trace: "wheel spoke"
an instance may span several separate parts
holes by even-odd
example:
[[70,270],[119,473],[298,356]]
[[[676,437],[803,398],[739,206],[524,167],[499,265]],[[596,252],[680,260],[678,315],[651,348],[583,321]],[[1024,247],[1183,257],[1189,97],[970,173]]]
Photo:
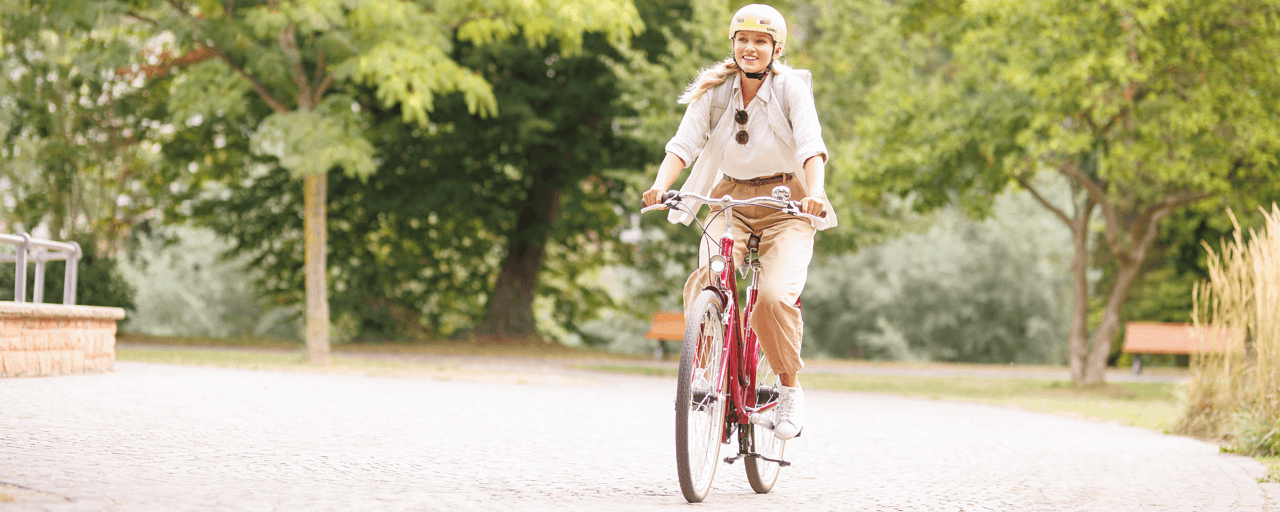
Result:
[[[780,383],[779,378],[772,370],[764,354],[760,351],[757,356],[756,385],[757,407],[764,407],[777,400]],[[759,458],[748,458],[745,464],[751,486],[758,493],[767,493],[775,483],[781,468],[777,463]],[[759,425],[752,425],[750,429],[751,443],[756,454],[775,460],[783,460],[785,442],[777,438],[772,431]],[[777,424],[777,407],[770,407],[758,413],[765,419],[767,424]]]
[[726,400],[722,393],[724,382],[721,360],[724,336],[723,324],[720,320],[720,303],[714,293],[704,291],[691,309],[692,317],[700,320],[688,326],[682,352],[679,385],[677,392],[677,451],[681,488],[687,500],[691,502],[701,501],[710,488],[718,460]]

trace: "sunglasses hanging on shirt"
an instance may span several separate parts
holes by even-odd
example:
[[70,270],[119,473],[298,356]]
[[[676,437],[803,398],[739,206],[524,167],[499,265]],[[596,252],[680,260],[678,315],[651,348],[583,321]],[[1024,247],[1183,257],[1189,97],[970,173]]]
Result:
[[737,124],[741,125],[739,130],[736,135],[736,140],[739,144],[744,145],[748,143],[749,139],[749,135],[746,130],[746,124],[748,120],[748,114],[746,110],[738,109],[734,117]]

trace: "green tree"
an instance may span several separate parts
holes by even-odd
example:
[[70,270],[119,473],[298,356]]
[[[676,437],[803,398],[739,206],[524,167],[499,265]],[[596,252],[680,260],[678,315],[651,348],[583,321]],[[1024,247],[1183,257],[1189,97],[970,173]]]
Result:
[[[600,57],[613,51],[608,41],[589,36],[578,55],[561,55],[557,41],[537,48],[518,40],[482,45],[459,44],[454,59],[484,73],[503,112],[483,119],[468,115],[462,96],[439,97],[432,123],[425,128],[404,121],[397,111],[370,105],[370,138],[380,156],[380,171],[365,179],[335,176],[329,200],[334,301],[356,316],[363,332],[375,336],[449,335],[493,317],[515,319],[491,336],[516,338],[534,335],[533,298],[550,300],[556,323],[571,330],[590,311],[608,302],[606,297],[577,278],[609,257],[608,238],[618,220],[612,207],[620,198],[618,175],[638,167],[645,156],[639,145],[615,131],[614,120],[630,113],[617,98],[617,79]],[[201,219],[240,242],[237,251],[249,252],[272,279],[267,284],[268,293],[283,298],[296,291],[288,270],[296,267],[296,251],[274,250],[282,238],[295,244],[300,225],[275,198],[287,197],[288,176],[277,170],[247,186],[232,184],[229,198],[209,200],[197,209]],[[522,294],[514,304],[491,300],[502,293],[503,277],[513,272],[523,279],[504,284]]]
[[[237,76],[235,82],[222,81],[223,93],[191,107],[191,111],[211,111],[229,100],[260,102],[272,110],[259,124],[250,127],[252,151],[269,156],[303,184],[307,336],[308,360],[327,364],[329,317],[326,279],[328,174],[337,167],[350,176],[368,176],[377,169],[375,148],[366,135],[370,119],[351,95],[357,87],[371,87],[381,108],[397,108],[404,119],[426,128],[438,94],[461,93],[470,113],[483,116],[496,113],[498,106],[488,82],[450,58],[452,35],[471,43],[486,43],[519,35],[538,45],[555,38],[572,51],[580,45],[586,32],[601,32],[614,41],[623,41],[640,26],[633,5],[625,1],[588,2],[575,0],[530,4],[508,3],[442,3],[377,0],[354,2],[339,0],[294,1],[284,0],[232,3],[211,1],[150,0],[97,3],[99,15],[121,23],[131,22],[150,26],[153,34],[167,37],[175,54],[204,50],[215,60],[208,64],[217,76]],[[78,10],[78,5],[57,5],[63,9]]]
[[[516,291],[528,291],[519,307],[507,308],[527,330],[533,326],[530,298],[554,321],[539,321],[542,334],[573,332],[594,340],[577,326],[611,302],[591,276],[605,263],[637,254],[628,247],[620,251],[614,240],[620,213],[635,209],[637,168],[656,160],[663,142],[647,136],[647,124],[660,101],[664,112],[677,110],[674,99],[687,79],[715,56],[704,54],[675,70],[656,63],[682,58],[690,26],[701,32],[713,25],[689,18],[694,5],[683,1],[646,1],[637,6],[648,29],[624,47],[588,36],[579,54],[566,54],[555,40],[542,49],[522,44],[457,45],[453,59],[485,72],[503,109],[500,115],[468,121],[463,100],[454,94],[439,97],[432,123],[424,128],[405,122],[396,110],[375,105],[368,89],[352,94],[374,117],[369,134],[379,155],[380,171],[364,181],[335,175],[330,203],[335,306],[355,315],[365,336],[450,335],[488,318],[504,263],[534,270],[518,274],[537,281],[516,282]],[[238,250],[253,252],[254,266],[267,270],[266,292],[280,300],[291,294],[293,259],[272,247],[296,247],[296,222],[278,213],[293,209],[279,200],[297,201],[284,192],[288,180],[278,170],[253,182],[252,187],[230,182],[228,199],[205,202],[198,215],[239,241]],[[563,189],[558,213],[551,223],[519,225],[517,218],[533,187],[551,184]],[[546,240],[541,264],[526,249],[524,258],[508,258],[510,239]],[[521,338],[533,333],[507,330],[503,334]],[[534,179],[536,173],[550,173],[551,179]],[[279,220],[250,223],[251,218]],[[695,2],[702,9],[711,2]]]
[[113,259],[123,247],[133,227],[153,214],[165,191],[160,185],[174,174],[160,165],[155,142],[165,128],[163,100],[140,88],[140,74],[116,69],[121,57],[140,51],[139,32],[130,26],[105,26],[93,12],[57,17],[58,2],[41,8],[7,3],[0,7],[0,27],[5,37],[0,52],[0,231],[32,231],[43,227],[52,239],[85,241],[97,257]]
[[[1042,170],[1068,177],[1075,191],[1070,206],[1041,200],[1073,232],[1074,254],[1071,264],[1075,301],[1068,341],[1072,379],[1080,385],[1103,383],[1106,359],[1120,326],[1121,310],[1149,255],[1163,219],[1197,200],[1252,191],[1274,179],[1280,120],[1266,99],[1280,94],[1280,78],[1267,70],[1280,44],[1276,2],[1114,1],[1086,4],[1050,0],[1035,2],[911,2],[885,7],[887,26],[894,27],[898,39],[879,62],[867,62],[881,79],[868,90],[868,112],[855,131],[866,142],[850,157],[863,160],[857,183],[918,197],[922,209],[944,204],[957,194],[973,211],[984,212],[993,196],[1015,184],[1044,199],[1031,179]],[[1100,319],[1089,336],[1087,279],[1090,225],[1094,212],[1101,212],[1104,245],[1114,259],[1115,281],[1107,291]],[[833,66],[836,80],[865,81],[866,71],[852,75]],[[831,9],[854,9],[844,3]]]

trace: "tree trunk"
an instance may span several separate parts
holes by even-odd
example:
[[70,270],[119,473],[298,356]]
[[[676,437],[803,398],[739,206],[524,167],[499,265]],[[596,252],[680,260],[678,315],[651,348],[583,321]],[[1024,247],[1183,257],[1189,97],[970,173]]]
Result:
[[516,227],[508,238],[507,255],[504,260],[493,293],[490,298],[487,318],[475,331],[478,335],[495,339],[528,339],[536,336],[535,322],[532,309],[538,278],[545,256],[546,243],[561,201],[561,189],[548,184],[540,177],[535,182],[519,214]]
[[1088,203],[1088,210],[1077,215],[1070,224],[1073,236],[1073,255],[1070,263],[1073,285],[1073,306],[1068,340],[1069,352],[1069,365],[1072,381],[1078,385],[1084,381],[1085,376],[1088,329],[1089,293],[1087,276],[1088,264],[1088,225],[1092,212],[1092,203]]
[[329,307],[327,299],[326,273],[327,221],[326,207],[327,191],[327,174],[321,173],[305,177],[304,183],[304,211],[306,320],[306,337],[307,359],[309,363],[319,365],[328,365],[330,344],[329,337]]
[[[1085,386],[1099,385],[1105,383],[1106,362],[1111,348],[1111,343],[1120,329],[1121,311],[1141,270],[1144,258],[1137,260],[1122,260],[1119,264],[1117,280],[1112,289],[1101,320],[1094,334],[1084,369],[1083,379],[1075,382]],[[1146,250],[1140,251],[1145,254]]]
[[[1088,318],[1089,314],[1088,257],[1089,224],[1094,210],[1097,205],[1093,197],[1086,192],[1081,203],[1076,201],[1080,191],[1079,182],[1072,182],[1072,203],[1074,210],[1070,216],[1062,209],[1053,204],[1040,194],[1027,178],[1018,178],[1019,183],[1043,206],[1053,213],[1068,226],[1072,233],[1073,243],[1073,254],[1069,268],[1072,276],[1073,292],[1073,304],[1068,341],[1069,355],[1068,359],[1071,378],[1075,384],[1080,385],[1085,381],[1088,365]],[[1059,172],[1071,178],[1068,167],[1062,167]]]

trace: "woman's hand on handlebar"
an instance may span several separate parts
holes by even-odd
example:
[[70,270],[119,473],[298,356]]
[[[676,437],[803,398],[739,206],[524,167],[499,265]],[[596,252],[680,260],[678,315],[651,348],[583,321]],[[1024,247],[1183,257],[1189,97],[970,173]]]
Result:
[[642,207],[648,207],[662,202],[666,190],[654,187],[644,192],[642,198]]
[[818,217],[825,217],[825,204],[823,200],[817,197],[805,197],[800,202],[800,208],[801,212]]

